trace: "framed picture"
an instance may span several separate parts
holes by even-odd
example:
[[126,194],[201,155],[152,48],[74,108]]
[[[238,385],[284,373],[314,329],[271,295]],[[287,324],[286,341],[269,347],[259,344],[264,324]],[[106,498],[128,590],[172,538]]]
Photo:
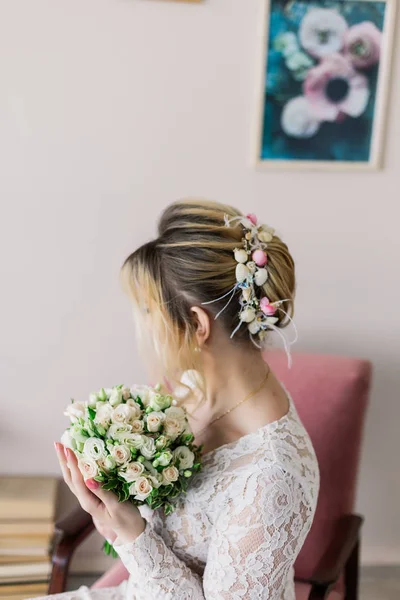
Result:
[[256,139],[256,166],[271,168],[353,169],[375,169],[381,167],[382,151],[390,76],[391,58],[395,26],[396,0],[263,0],[262,59],[261,75],[258,93],[259,104]]

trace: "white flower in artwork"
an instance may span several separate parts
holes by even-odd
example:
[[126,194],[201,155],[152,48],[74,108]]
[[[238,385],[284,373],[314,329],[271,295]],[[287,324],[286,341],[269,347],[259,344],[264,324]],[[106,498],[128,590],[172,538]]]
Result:
[[320,58],[339,51],[343,48],[345,34],[348,28],[348,25],[344,17],[334,10],[325,8],[311,8],[304,17],[300,25],[299,34],[300,43],[305,50],[314,57]]
[[299,46],[296,34],[292,32],[284,32],[277,37],[275,41],[274,46],[276,50],[281,52],[286,57],[290,56],[291,54],[295,53],[299,50]]
[[318,131],[320,126],[320,122],[313,114],[311,106],[308,100],[303,96],[298,96],[288,101],[283,109],[281,117],[281,125],[283,130],[288,136],[296,138],[309,138],[315,135]]
[[307,74],[311,67],[313,67],[314,63],[306,53],[299,51],[294,53],[287,57],[285,62],[287,67],[293,72],[293,75],[296,80],[300,81],[304,80]]

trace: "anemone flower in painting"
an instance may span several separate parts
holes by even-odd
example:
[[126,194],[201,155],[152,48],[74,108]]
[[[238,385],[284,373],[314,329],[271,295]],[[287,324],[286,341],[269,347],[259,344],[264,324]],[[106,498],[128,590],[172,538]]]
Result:
[[349,28],[345,35],[344,44],[344,51],[345,55],[351,62],[355,68],[363,69],[373,66],[379,62],[380,56],[382,33],[373,22],[363,22]]
[[364,75],[356,72],[350,62],[340,54],[334,54],[322,60],[320,64],[310,70],[304,83],[304,93],[312,108],[312,111],[316,118],[325,121],[335,121],[343,114],[358,118],[366,109],[370,95],[368,80]]
[[348,28],[348,25],[344,17],[334,10],[326,8],[314,8],[310,9],[301,22],[299,30],[299,36],[300,42],[304,49],[311,55],[317,58],[321,58],[341,50],[344,43],[344,35]]

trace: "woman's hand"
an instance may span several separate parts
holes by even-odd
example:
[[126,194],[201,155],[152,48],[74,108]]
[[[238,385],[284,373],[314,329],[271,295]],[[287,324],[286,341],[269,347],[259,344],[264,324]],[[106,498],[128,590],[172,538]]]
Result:
[[78,466],[77,460],[73,451],[59,443],[54,443],[65,482],[76,497],[83,509],[91,515],[98,530],[112,543],[116,541],[120,544],[133,542],[144,530],[147,522],[141,515],[137,507],[128,502],[119,502],[116,495],[110,491],[103,490],[98,482],[93,479],[84,480]]

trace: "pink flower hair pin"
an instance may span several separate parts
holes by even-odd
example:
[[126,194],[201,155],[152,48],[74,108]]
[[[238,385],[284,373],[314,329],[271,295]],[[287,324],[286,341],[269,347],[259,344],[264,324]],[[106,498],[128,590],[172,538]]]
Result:
[[[227,302],[213,319],[217,319],[230,303],[237,291],[241,290],[239,301],[240,306],[238,326],[231,332],[231,339],[244,322],[247,325],[251,341],[256,347],[263,349],[266,339],[266,330],[270,329],[276,332],[281,338],[288,357],[288,366],[291,367],[292,361],[289,347],[296,342],[298,338],[296,326],[290,316],[280,306],[285,302],[291,302],[291,299],[283,299],[271,303],[266,296],[260,296],[259,289],[268,281],[268,243],[272,241],[275,230],[267,225],[258,225],[257,216],[250,212],[244,217],[240,215],[234,217],[224,216],[225,227],[231,227],[232,223],[241,224],[244,230],[243,246],[235,248],[233,252],[237,264],[235,272],[236,280],[234,287],[221,297],[201,304],[206,305],[220,300],[230,295]],[[280,320],[275,314],[278,310],[284,314],[293,325],[295,332],[295,339],[288,342],[282,332],[275,324]]]

